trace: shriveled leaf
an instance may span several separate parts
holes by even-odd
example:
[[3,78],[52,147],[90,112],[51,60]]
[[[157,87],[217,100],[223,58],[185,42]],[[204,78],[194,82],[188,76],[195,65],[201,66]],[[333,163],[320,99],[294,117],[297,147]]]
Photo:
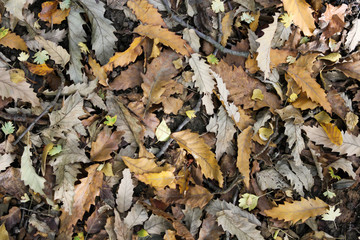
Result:
[[32,88],[30,88],[30,84],[25,81],[24,81],[17,83],[12,82],[10,78],[10,72],[2,68],[0,68],[0,82],[1,86],[0,91],[0,96],[4,98],[6,98],[10,97],[16,100],[21,99],[24,101],[29,102],[34,106],[39,106],[40,104],[39,99],[37,98],[35,93],[34,93]]
[[111,129],[107,128],[104,128],[99,134],[97,137],[96,141],[92,143],[90,155],[91,155],[91,160],[99,162],[107,160],[111,158],[111,154],[112,152],[117,150],[123,134],[124,133],[120,131],[116,131],[112,133],[111,134]]
[[287,202],[271,209],[264,211],[266,215],[273,218],[277,218],[281,220],[290,221],[294,224],[300,220],[304,223],[308,218],[317,216],[323,214],[327,211],[328,205],[319,198],[312,199],[308,199],[302,198],[300,201],[295,201],[292,203]]
[[218,164],[215,158],[215,153],[211,152],[210,148],[204,141],[197,133],[193,133],[189,130],[185,130],[183,131],[174,133],[170,136],[183,148],[187,150],[193,156],[200,166],[203,174],[208,178],[217,180],[219,182],[219,186],[222,187],[223,185],[223,178],[222,173]]
[[289,147],[291,149],[292,147],[292,152],[291,154],[294,158],[296,165],[300,165],[302,162],[300,157],[301,151],[305,148],[305,144],[303,139],[301,135],[301,126],[297,124],[296,124],[291,120],[287,120],[284,125],[285,127],[285,131],[284,132],[286,136],[287,134]]
[[247,193],[244,193],[239,200],[239,207],[241,207],[243,209],[247,209],[250,211],[256,208],[258,201],[259,197],[255,195]]
[[163,27],[166,27],[166,25],[157,9],[146,0],[130,0],[128,1],[127,2],[127,6],[132,9],[137,18],[144,24],[155,25],[159,25]]
[[331,113],[331,106],[329,102],[326,98],[325,92],[311,75],[312,71],[313,62],[314,62],[318,54],[314,53],[315,54],[308,54],[299,58],[294,64],[290,65],[287,71],[289,74],[302,89],[307,95],[311,100],[321,105],[327,112]]
[[189,55],[192,51],[191,47],[179,36],[172,32],[159,26],[147,25],[140,25],[133,30],[134,32],[152,39],[158,38],[160,43],[164,44],[166,46],[170,47],[177,52],[185,56],[189,56]]
[[312,15],[312,11],[309,4],[304,0],[282,0],[284,6],[284,10],[291,14],[293,16],[293,20],[294,24],[298,26],[303,32],[306,36],[311,36],[315,28],[314,19]]
[[336,169],[340,169],[339,168],[343,170],[344,172],[348,173],[348,175],[354,179],[356,178],[356,174],[353,169],[351,161],[349,161],[343,158],[340,158],[340,159],[330,164],[330,165],[328,166]]
[[31,156],[32,156],[29,146],[26,146],[22,155],[21,160],[21,181],[22,179],[27,186],[28,184],[30,188],[36,192],[40,194],[45,195],[44,191],[43,193],[44,184],[46,180],[42,177],[38,176],[32,164]]
[[238,151],[237,162],[236,164],[239,171],[244,177],[244,182],[246,187],[249,188],[250,184],[250,160],[251,146],[251,142],[253,133],[253,129],[250,125],[238,135],[237,141]]
[[40,36],[36,36],[35,39],[37,41],[41,44],[43,48],[47,51],[51,58],[51,59],[55,61],[55,63],[61,65],[63,68],[70,60],[70,56],[68,52],[62,47],[53,42],[46,40],[42,37]]

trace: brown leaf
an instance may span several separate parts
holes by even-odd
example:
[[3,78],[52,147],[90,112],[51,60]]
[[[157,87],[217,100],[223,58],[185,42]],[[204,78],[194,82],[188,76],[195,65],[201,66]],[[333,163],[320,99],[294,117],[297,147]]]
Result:
[[283,0],[284,10],[293,15],[293,20],[294,24],[298,26],[303,32],[306,36],[311,36],[315,28],[314,19],[312,15],[312,11],[309,4],[304,0]]
[[68,236],[62,239],[69,239],[67,237],[72,235],[73,226],[75,225],[78,219],[82,219],[84,213],[90,210],[90,206],[95,203],[95,197],[99,195],[102,185],[103,181],[103,173],[97,170],[100,164],[94,164],[87,168],[88,176],[80,180],[81,182],[79,185],[75,186],[74,204],[73,205],[72,216],[67,212],[63,211],[60,217],[60,227],[59,231],[61,235],[59,236]]
[[106,72],[112,71],[114,67],[115,68],[119,66],[123,67],[124,66],[128,65],[130,63],[135,61],[138,56],[142,53],[141,42],[142,44],[143,39],[142,37],[138,37],[133,40],[133,41],[130,46],[127,50],[123,52],[119,52],[115,53],[115,55],[109,59],[109,62],[105,65],[103,67]]
[[297,55],[297,51],[288,50],[284,49],[271,49],[270,52],[270,66],[271,68],[275,68],[279,66],[281,64],[287,63],[286,59],[287,59],[288,56],[296,57]]
[[54,71],[54,69],[49,67],[45,64],[33,64],[28,62],[24,62],[24,63],[31,73],[42,76],[44,76]]
[[218,240],[221,235],[223,234],[223,231],[221,227],[217,224],[216,219],[215,217],[210,214],[208,214],[206,218],[203,220],[201,230],[200,228],[199,236],[199,240]]
[[329,102],[331,105],[333,112],[343,119],[345,122],[346,115],[349,111],[349,110],[344,100],[341,96],[335,89],[332,89],[328,92],[327,97],[327,98]]
[[118,146],[121,141],[122,136],[124,132],[122,131],[116,131],[112,133],[111,134],[111,129],[107,128],[106,128],[101,131],[97,137],[96,141],[92,143],[91,148],[91,153],[90,153],[92,161],[101,162],[112,158],[111,155],[112,152],[117,150]]
[[153,172],[159,172],[167,170],[167,168],[165,167],[159,167],[155,162],[153,159],[149,159],[144,157],[142,158],[134,159],[129,157],[123,156],[122,155],[122,159],[126,165],[130,170],[132,172],[136,174],[150,173]]
[[[250,74],[254,74],[261,69],[258,67],[256,57],[257,57],[257,53],[254,53],[254,54],[253,58],[250,53],[245,63],[245,67],[248,71]],[[271,55],[271,52],[270,53]]]
[[0,44],[6,47],[17,49],[28,52],[28,49],[26,44],[24,40],[19,36],[9,31],[7,35],[0,39]]
[[184,201],[186,205],[189,205],[193,208],[199,207],[200,209],[204,208],[213,197],[213,194],[212,194],[205,188],[201,186],[197,185],[193,186],[190,186],[188,190],[186,192]]
[[356,60],[358,61],[348,62],[342,63],[334,65],[334,69],[342,71],[347,77],[350,77],[360,81],[360,60]]
[[56,24],[61,24],[61,22],[65,20],[69,14],[70,12],[70,8],[68,9],[66,9],[63,11],[59,9],[56,10],[52,15],[50,21],[49,19],[49,23]]
[[287,71],[288,73],[302,89],[307,95],[311,100],[321,105],[327,112],[331,113],[331,108],[330,104],[326,98],[325,92],[311,75],[313,63],[318,55],[319,54],[308,54],[299,58],[294,64],[290,65]]
[[[230,66],[221,60],[218,65],[212,66],[212,69],[220,75],[225,83],[227,88],[230,93],[229,100],[233,102],[237,106],[244,105],[244,109],[254,108],[255,110],[259,109],[263,107],[269,107],[273,110],[280,107],[280,101],[278,97],[274,94],[267,92],[265,85],[258,80],[250,77],[246,74],[242,67],[234,67]],[[250,100],[254,89],[260,89],[264,96],[264,101],[256,101]]]
[[3,216],[0,218],[1,222],[5,222],[6,229],[10,231],[13,227],[18,226],[21,220],[21,210],[17,207],[11,207],[8,214]]
[[124,90],[138,86],[142,83],[141,73],[143,72],[143,62],[138,60],[137,62],[128,66],[128,69],[122,71],[120,75],[118,76],[109,84],[111,89],[118,90]]
[[98,80],[100,84],[104,86],[108,86],[107,81],[107,75],[104,69],[105,68],[102,68],[90,55],[88,62],[89,64],[92,69],[94,75]]
[[223,185],[223,178],[222,173],[216,159],[215,158],[215,154],[211,151],[209,146],[205,144],[204,140],[196,133],[194,133],[189,130],[186,130],[178,132],[172,134],[171,137],[179,144],[181,148],[183,148],[193,155],[198,164],[199,164],[204,175],[208,178],[217,180],[219,182],[219,186],[222,187]]
[[92,234],[99,232],[103,229],[106,223],[107,215],[107,211],[101,210],[103,211],[99,212],[100,204],[97,204],[95,210],[86,221],[86,232]]
[[[128,104],[129,109],[135,114],[143,121],[147,128],[147,131],[150,131],[151,131],[152,135],[155,133],[156,128],[160,123],[159,119],[155,116],[157,115],[153,113],[151,113],[148,111],[145,113],[145,108],[142,102],[132,102]],[[148,132],[146,132],[145,135],[150,135],[150,133]]]
[[227,12],[221,21],[222,28],[222,32],[223,34],[221,38],[221,45],[226,46],[228,38],[229,38],[232,32],[233,21],[234,17],[234,11],[230,11],[228,12]]
[[238,135],[237,144],[238,148],[237,167],[238,168],[240,173],[244,176],[244,182],[246,187],[249,188],[250,184],[250,160],[251,146],[251,142],[253,133],[253,129],[250,125]]
[[328,205],[320,199],[318,198],[313,199],[309,199],[301,198],[301,201],[295,201],[292,203],[286,202],[280,205],[269,210],[264,211],[266,215],[273,218],[277,218],[281,220],[290,221],[294,224],[301,219],[304,223],[308,218],[317,216],[323,214],[327,211]]
[[42,8],[41,12],[38,15],[39,18],[44,21],[50,21],[53,14],[57,9],[58,3],[58,1],[46,1],[48,2],[43,2],[41,6]]
[[162,26],[144,25],[140,25],[133,30],[134,32],[152,39],[158,38],[160,43],[164,44],[166,46],[170,47],[177,52],[185,56],[189,56],[193,52],[190,46],[181,37],[170,31],[160,27]]
[[300,93],[296,101],[291,104],[296,108],[298,108],[302,110],[310,109],[314,109],[319,106],[318,104],[312,101],[307,97],[305,93],[301,92],[303,93]]
[[335,34],[342,31],[345,25],[345,23],[343,20],[342,21],[338,15],[333,15],[331,20],[327,27],[326,28],[323,33],[323,36],[327,39],[334,35]]
[[166,28],[166,25],[161,16],[161,15],[155,7],[146,0],[131,0],[127,1],[127,6],[132,9],[137,18],[144,24],[155,25],[159,25]]

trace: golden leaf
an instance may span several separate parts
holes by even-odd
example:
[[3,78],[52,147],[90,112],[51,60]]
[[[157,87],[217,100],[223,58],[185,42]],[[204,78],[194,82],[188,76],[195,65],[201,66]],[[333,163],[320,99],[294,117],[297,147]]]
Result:
[[134,29],[134,32],[152,39],[158,38],[160,43],[171,48],[177,52],[185,56],[189,56],[193,52],[190,46],[181,37],[170,31],[160,27],[162,26],[144,25],[140,25]]
[[136,175],[137,178],[141,181],[157,189],[161,189],[167,186],[168,186],[171,188],[176,188],[175,177],[172,171],[161,171],[163,172],[155,173],[145,173],[141,175]]
[[315,28],[314,19],[312,15],[312,10],[310,9],[310,5],[304,0],[282,0],[284,6],[284,10],[286,11],[293,16],[293,20],[294,24],[298,26],[304,33],[307,36],[311,36],[313,31]]
[[194,158],[200,166],[203,174],[208,178],[217,180],[219,182],[219,186],[222,187],[223,185],[223,176],[217,161],[215,158],[215,154],[210,150],[210,148],[204,141],[197,133],[193,133],[189,130],[186,130],[174,133],[170,136],[181,146],[179,147],[186,149],[189,153],[193,155]]
[[326,133],[329,138],[331,142],[339,146],[341,146],[343,142],[343,139],[341,131],[338,128],[335,124],[331,123],[320,123],[320,124]]
[[153,172],[159,172],[164,171],[168,169],[165,165],[165,167],[159,167],[155,162],[153,159],[149,159],[144,157],[142,158],[134,159],[126,156],[122,156],[122,159],[126,165],[130,170],[132,172],[136,174],[141,174]]
[[290,221],[294,224],[301,219],[304,223],[308,218],[317,216],[323,214],[327,211],[328,205],[319,198],[313,199],[309,199],[301,198],[301,201],[295,201],[292,203],[286,202],[283,204],[268,210],[264,210],[265,214],[273,218],[277,218],[281,220]]
[[19,36],[9,31],[7,35],[0,39],[0,44],[6,47],[21,50],[28,52],[28,49],[26,44],[24,40]]
[[318,104],[312,101],[307,97],[305,93],[302,92],[294,102],[292,102],[292,105],[296,108],[298,108],[302,110],[310,109],[314,109],[319,106]]
[[232,32],[233,21],[234,17],[234,12],[232,11],[228,11],[230,12],[227,12],[221,21],[222,29],[223,34],[221,38],[221,45],[226,46],[227,42],[228,39]]
[[92,69],[94,75],[98,80],[100,84],[104,86],[108,86],[107,81],[107,75],[104,69],[105,68],[102,68],[90,55],[88,62],[89,64]]
[[44,147],[42,155],[41,166],[41,171],[43,175],[44,177],[45,175],[45,173],[47,161],[45,160],[47,160],[47,156],[49,152],[54,146],[54,144],[50,142],[51,143],[49,143]]
[[144,24],[155,25],[159,25],[163,27],[167,27],[161,16],[155,7],[152,5],[146,0],[130,0],[127,2],[127,6],[132,9],[137,18]]
[[302,89],[311,100],[321,105],[327,112],[331,113],[331,106],[328,100],[327,100],[325,92],[311,75],[312,71],[313,62],[314,62],[318,54],[308,54],[299,58],[294,64],[290,65],[287,71],[288,73]]
[[33,64],[28,62],[24,62],[24,63],[30,72],[37,75],[43,76],[47,75],[52,72],[54,71],[54,69],[49,67],[45,64]]
[[116,67],[121,66],[125,66],[129,64],[130,62],[134,62],[136,59],[142,52],[141,44],[143,39],[142,37],[138,37],[133,40],[133,41],[130,46],[126,51],[122,52],[116,52],[114,56],[110,58],[109,62],[105,65],[103,67],[106,72],[111,71]]
[[244,182],[246,187],[249,188],[250,180],[250,161],[251,146],[250,146],[252,138],[253,131],[252,126],[249,126],[239,134],[237,140],[238,151],[237,162],[236,164],[239,171],[244,177]]

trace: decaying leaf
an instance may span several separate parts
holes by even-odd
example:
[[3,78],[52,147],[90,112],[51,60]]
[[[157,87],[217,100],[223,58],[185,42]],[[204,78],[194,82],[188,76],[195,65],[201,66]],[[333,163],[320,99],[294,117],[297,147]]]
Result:
[[111,158],[110,154],[118,149],[118,145],[121,140],[122,136],[124,132],[118,131],[111,133],[111,130],[108,128],[104,128],[99,134],[95,142],[92,143],[90,156],[91,154],[91,160],[94,161],[99,162],[107,160]]
[[294,224],[300,220],[304,223],[308,218],[317,216],[323,214],[327,211],[328,205],[319,198],[311,199],[307,199],[303,198],[302,197],[300,201],[295,201],[292,203],[286,202],[280,205],[269,210],[264,210],[265,214],[273,218],[277,218],[281,220],[290,221]]

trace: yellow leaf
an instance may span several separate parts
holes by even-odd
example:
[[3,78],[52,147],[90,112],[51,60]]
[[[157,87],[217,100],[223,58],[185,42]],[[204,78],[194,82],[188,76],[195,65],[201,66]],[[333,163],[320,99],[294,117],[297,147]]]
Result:
[[250,183],[250,164],[251,142],[252,138],[253,130],[251,126],[249,126],[239,134],[237,140],[238,151],[237,162],[236,164],[239,171],[244,177],[244,182],[246,187],[249,188]]
[[142,52],[141,44],[143,39],[142,37],[138,37],[133,40],[133,41],[130,46],[126,51],[122,52],[116,52],[114,56],[110,58],[109,62],[105,65],[103,67],[106,72],[112,71],[114,67],[115,68],[119,66],[123,67],[124,66],[128,65],[130,62],[134,62],[136,59]]
[[263,127],[259,129],[258,134],[259,132],[259,136],[263,141],[267,141],[269,138],[273,133],[273,129],[269,128],[268,128]]
[[327,211],[328,205],[319,198],[313,199],[309,199],[301,198],[301,201],[295,201],[292,203],[286,202],[283,204],[268,210],[264,210],[265,214],[273,218],[277,218],[281,220],[290,221],[294,224],[301,219],[304,223],[308,218],[317,216],[323,214]]
[[294,24],[298,26],[304,33],[307,36],[311,36],[313,31],[315,28],[314,19],[312,15],[312,10],[310,9],[310,5],[304,0],[282,0],[283,2],[284,7],[285,11],[286,11],[293,16],[293,20]]
[[150,4],[147,0],[131,0],[127,1],[127,6],[132,9],[137,18],[144,24],[155,25],[159,25],[163,27],[166,27],[166,25],[161,16],[161,15],[154,6]]
[[26,44],[24,40],[19,36],[9,31],[9,32],[7,35],[0,39],[0,45],[7,47],[24,51],[28,52],[28,49]]
[[331,53],[325,56],[319,57],[318,59],[328,60],[332,62],[336,62],[342,57],[340,53]]
[[219,186],[222,187],[223,185],[223,176],[217,161],[215,158],[215,154],[210,150],[210,148],[204,141],[197,133],[193,133],[189,130],[186,130],[174,133],[170,136],[181,146],[179,147],[186,149],[189,153],[193,155],[194,158],[200,166],[203,174],[208,178],[217,180],[219,182]]
[[110,163],[105,163],[101,170],[101,172],[103,172],[105,176],[110,177],[110,176],[114,176],[112,168],[112,164]]
[[287,71],[288,73],[302,89],[311,100],[321,105],[327,112],[331,113],[331,106],[328,100],[327,100],[325,92],[311,75],[312,71],[313,62],[314,62],[318,54],[309,54],[302,56],[293,64],[289,66]]
[[227,12],[221,21],[222,28],[222,32],[223,34],[221,38],[221,45],[226,46],[227,42],[228,39],[232,32],[232,28],[234,16],[234,12],[232,11],[228,11],[230,12]]
[[332,119],[329,115],[329,114],[324,111],[322,111],[320,112],[315,115],[314,116],[314,117],[320,124],[325,123],[329,123],[333,120]]
[[251,99],[255,101],[261,100],[260,101],[264,99],[264,95],[263,95],[261,90],[259,89],[254,89],[253,92]]
[[292,93],[289,98],[289,102],[291,103],[297,100],[298,99],[298,95],[296,93]]
[[81,52],[86,54],[89,53],[89,50],[86,44],[82,42],[79,42],[78,45],[80,48]]
[[307,97],[305,93],[301,92],[298,96],[298,98],[291,104],[296,108],[298,108],[302,110],[310,109],[314,109],[319,106],[318,104],[312,101]]
[[281,20],[279,21],[284,24],[285,28],[290,27],[290,26],[292,23],[293,15],[291,14],[285,13],[281,16],[280,17]]
[[5,222],[4,221],[0,228],[0,239],[5,240],[9,240],[9,236],[5,226]]
[[176,188],[175,179],[175,177],[172,171],[163,171],[159,173],[145,173],[141,175],[136,175],[137,178],[141,181],[152,186],[153,187],[157,189],[161,189],[167,186],[168,186],[171,188]]
[[170,47],[177,52],[185,56],[189,56],[192,51],[191,47],[179,36],[172,32],[171,32],[167,29],[161,28],[160,26],[146,25],[140,25],[133,30],[134,32],[152,39],[158,38],[161,43],[166,46]]
[[187,117],[191,119],[197,116],[196,115],[196,114],[194,110],[190,110],[186,111],[186,113]]
[[24,81],[25,79],[25,72],[23,70],[19,69],[11,69],[10,71],[9,69],[10,77],[11,81],[15,83],[19,83]]
[[320,123],[320,124],[326,133],[329,138],[331,142],[339,146],[341,146],[343,142],[343,139],[341,131],[338,128],[335,124],[331,123]]
[[44,147],[42,155],[41,171],[43,175],[44,177],[45,175],[46,165],[47,161],[46,163],[47,156],[50,150],[53,148],[54,144],[50,142],[51,143],[49,143]]
[[136,174],[140,174],[152,172],[159,172],[167,170],[167,168],[165,167],[159,167],[155,162],[153,159],[149,159],[144,157],[142,158],[134,159],[129,157],[123,156],[122,155],[122,159],[126,165],[130,170],[132,172]]
[[155,132],[155,134],[158,140],[162,142],[167,141],[169,139],[171,132],[171,131],[167,125],[164,119],[163,119],[157,128]]
[[41,76],[45,76],[54,71],[54,69],[49,67],[45,64],[33,64],[28,62],[24,62],[24,63],[31,73]]
[[104,69],[105,68],[102,68],[90,55],[89,57],[89,64],[92,69],[94,75],[98,80],[100,84],[104,86],[108,86],[107,81],[107,75]]
[[355,114],[352,112],[348,112],[346,115],[345,121],[346,119],[346,124],[349,130],[352,131],[354,130],[358,123],[359,119],[359,117]]

